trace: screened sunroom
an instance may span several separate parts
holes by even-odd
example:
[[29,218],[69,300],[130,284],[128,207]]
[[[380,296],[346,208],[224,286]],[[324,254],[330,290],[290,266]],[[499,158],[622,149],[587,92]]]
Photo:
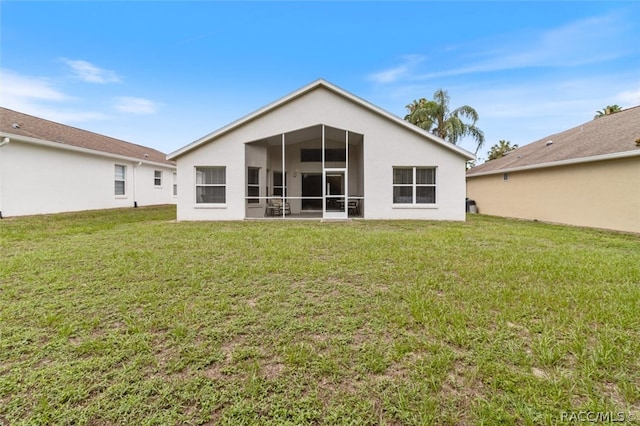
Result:
[[320,124],[313,126],[275,135],[245,143],[246,192],[245,197],[246,218],[306,218],[343,219],[363,216],[364,209],[363,148],[363,135],[346,130]]

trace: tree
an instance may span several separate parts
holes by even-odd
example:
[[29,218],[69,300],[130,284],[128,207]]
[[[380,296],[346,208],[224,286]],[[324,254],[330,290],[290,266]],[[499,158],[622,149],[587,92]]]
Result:
[[428,100],[424,98],[412,101],[412,103],[406,106],[408,113],[404,118],[408,121],[454,144],[460,139],[466,136],[472,137],[477,143],[475,153],[484,145],[484,133],[475,125],[479,118],[479,116],[475,109],[467,105],[464,105],[449,112],[449,94],[445,91],[439,88],[434,94],[434,100]]
[[595,119],[599,118],[603,116],[612,114],[621,111],[621,107],[616,104],[612,105],[609,105],[604,108],[600,111],[596,111],[596,114],[594,118]]
[[517,144],[511,145],[510,141],[500,140],[499,142],[491,147],[488,154],[488,161],[500,158],[509,152],[517,148],[518,146]]

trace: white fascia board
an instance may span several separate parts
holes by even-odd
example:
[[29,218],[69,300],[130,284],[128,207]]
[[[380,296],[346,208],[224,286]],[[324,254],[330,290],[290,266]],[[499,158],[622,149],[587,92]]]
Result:
[[578,158],[535,164],[524,166],[501,169],[484,172],[475,173],[467,175],[467,178],[472,178],[478,176],[484,176],[488,175],[531,170],[554,167],[587,163],[601,161],[619,159],[637,156],[640,156],[640,150],[619,152],[595,156]]
[[392,114],[377,106],[330,83],[323,79],[319,79],[249,114],[201,138],[182,148],[167,155],[167,159],[172,160],[194,149],[203,144],[228,132],[254,119],[267,113],[272,110],[293,100],[319,87],[323,87],[343,97],[396,123],[448,149],[453,151],[469,160],[476,159],[475,155],[420,128]]
[[111,153],[89,149],[41,139],[19,135],[4,132],[0,132],[0,138],[8,137],[11,143],[19,142],[33,144],[53,148],[88,154],[98,156],[139,163],[161,167],[174,169],[178,168],[174,165],[167,164],[131,157]]

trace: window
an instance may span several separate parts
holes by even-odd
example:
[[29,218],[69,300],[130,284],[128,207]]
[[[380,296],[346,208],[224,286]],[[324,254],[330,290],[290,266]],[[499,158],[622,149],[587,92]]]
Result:
[[154,172],[154,186],[159,187],[163,186],[162,185],[162,171],[156,170]]
[[173,178],[173,196],[177,196],[177,173],[175,172],[174,171],[172,176]]
[[[247,196],[252,197],[260,197],[259,176],[260,169],[255,167],[248,167],[247,184]],[[248,201],[249,204],[255,204],[259,203],[259,198],[249,198]]]
[[115,195],[125,195],[126,187],[126,166],[122,165],[115,165]]
[[[322,162],[322,148],[310,148],[308,149],[301,149],[301,162]],[[325,162],[346,162],[346,149],[338,148],[340,149],[335,149],[325,148]]]
[[436,168],[432,167],[427,168],[423,167],[393,167],[393,204],[435,204],[436,200]]
[[504,181],[508,181],[509,179],[509,173],[504,173],[503,175],[503,179]]
[[226,171],[225,167],[196,167],[196,203],[211,203],[222,204],[226,202]]
[[278,171],[274,171],[273,174],[274,179],[273,180],[273,195],[278,196],[287,196],[286,179],[286,173],[284,173],[284,182],[283,179],[283,173]]

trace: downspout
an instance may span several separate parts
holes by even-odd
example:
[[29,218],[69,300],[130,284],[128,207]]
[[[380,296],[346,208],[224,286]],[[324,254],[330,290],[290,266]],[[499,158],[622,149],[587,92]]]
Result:
[[133,165],[133,173],[132,179],[133,189],[132,193],[134,202],[134,208],[138,208],[136,197],[136,185],[137,187],[136,180],[136,167],[138,167],[142,165],[142,161],[138,162],[139,163]]
[[[1,151],[0,154],[0,219],[3,219],[2,213],[3,201],[3,184],[4,186],[3,172],[4,168],[2,166],[2,162],[3,156]],[[4,137],[2,141],[1,143],[0,141],[0,148],[6,145],[10,142],[10,138],[8,137]]]

